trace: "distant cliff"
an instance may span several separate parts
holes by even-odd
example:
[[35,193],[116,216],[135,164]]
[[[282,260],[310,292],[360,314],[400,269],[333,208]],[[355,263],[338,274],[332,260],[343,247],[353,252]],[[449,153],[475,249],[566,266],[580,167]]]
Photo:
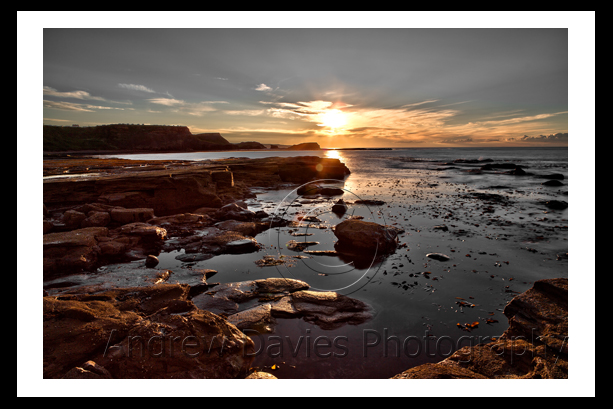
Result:
[[230,143],[218,133],[205,133],[193,135],[187,126],[145,125],[114,124],[91,127],[67,127],[43,125],[43,151],[47,152],[70,151],[142,151],[146,152],[181,151],[252,149],[266,149],[259,142],[243,142],[236,144]]
[[308,143],[303,143],[291,146],[285,149],[289,150],[321,150],[321,149],[318,143],[314,142],[306,142]]

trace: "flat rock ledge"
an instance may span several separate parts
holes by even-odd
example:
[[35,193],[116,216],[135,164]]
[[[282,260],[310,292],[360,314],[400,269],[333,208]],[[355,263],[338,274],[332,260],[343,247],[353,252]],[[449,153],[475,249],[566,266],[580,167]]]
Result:
[[564,278],[537,280],[532,288],[517,296],[505,306],[504,313],[509,321],[509,327],[501,337],[491,342],[462,348],[441,362],[421,365],[407,370],[393,377],[393,379],[568,379],[568,280]]
[[[324,328],[335,328],[348,324],[359,324],[371,318],[370,307],[361,301],[332,292],[309,291],[307,283],[295,279],[270,278],[260,280],[214,285],[213,290],[197,291],[188,284],[157,284],[97,291],[43,297],[43,378],[97,379],[206,378],[229,379],[244,378],[249,375],[254,357],[254,341],[242,331],[248,329],[266,331],[276,318],[302,318]],[[271,378],[265,373],[251,377]],[[232,313],[216,314],[221,309]]]
[[192,300],[197,307],[218,314],[227,316],[228,321],[240,329],[251,329],[265,332],[269,332],[275,323],[275,318],[301,318],[324,329],[334,329],[346,325],[357,325],[372,319],[371,307],[364,302],[331,291],[325,292],[308,290],[310,285],[300,280],[280,278],[269,278],[264,280],[257,280],[233,283],[220,284],[205,292],[196,296]]

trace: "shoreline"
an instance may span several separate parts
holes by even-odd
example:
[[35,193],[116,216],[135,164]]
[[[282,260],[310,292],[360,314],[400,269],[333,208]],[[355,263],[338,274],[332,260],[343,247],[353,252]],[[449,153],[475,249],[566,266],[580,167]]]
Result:
[[[235,173],[235,180],[238,184],[242,182],[238,176],[240,175],[244,176],[249,174],[249,172],[251,172],[256,168],[252,168],[250,169],[245,168],[242,170],[237,170]],[[411,250],[411,254],[410,252],[412,258],[417,256],[419,253],[419,249],[415,248],[414,239],[412,240],[414,241],[406,241],[410,244]],[[249,163],[256,163],[256,162],[260,164],[260,166],[268,162],[270,164],[271,160],[260,160],[259,163],[256,159],[255,161],[246,161],[243,166],[248,166]],[[407,237],[406,235],[404,240],[410,239],[411,235],[416,236],[423,236],[423,233],[418,233],[415,231],[409,231]],[[436,270],[430,279],[430,282],[432,282],[432,284],[436,284],[436,282],[433,282],[432,279],[437,277],[438,276],[438,272]],[[271,178],[268,183],[272,183],[273,184],[269,184],[269,187],[272,187],[276,184],[271,182],[273,181],[272,180]],[[272,373],[283,374],[287,374],[282,371]],[[423,278],[419,280],[425,283],[428,281],[423,281]],[[441,276],[439,276],[439,280],[440,279],[444,278]],[[422,241],[422,245],[426,244]],[[418,251],[417,255],[415,252],[416,250]],[[275,187],[279,189],[279,186]],[[390,221],[393,221],[393,217],[392,220]],[[227,197],[230,198],[230,196]],[[439,234],[441,233],[436,233]]]

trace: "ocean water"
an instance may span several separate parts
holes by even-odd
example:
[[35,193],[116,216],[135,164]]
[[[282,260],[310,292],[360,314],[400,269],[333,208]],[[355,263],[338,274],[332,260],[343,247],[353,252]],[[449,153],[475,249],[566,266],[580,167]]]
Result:
[[[256,344],[257,354],[253,365],[282,378],[388,378],[419,364],[440,361],[461,347],[488,341],[502,334],[508,325],[502,309],[514,296],[530,288],[535,280],[568,276],[568,209],[551,209],[545,204],[551,201],[568,202],[568,150],[564,148],[470,148],[424,149],[330,150],[318,152],[240,152],[139,155],[120,155],[124,158],[206,160],[234,156],[246,157],[319,155],[339,158],[353,172],[343,181],[321,181],[344,189],[343,196],[320,198],[299,196],[293,186],[278,190],[256,189],[257,199],[248,200],[248,208],[295,219],[295,226],[269,229],[255,237],[264,248],[255,254],[222,255],[189,265],[193,268],[216,269],[219,273],[210,281],[233,282],[272,277],[296,278],[306,281],[314,290],[335,291],[361,300],[372,306],[373,318],[362,324],[326,329],[299,319],[278,319],[269,331],[251,335]],[[350,215],[401,229],[398,250],[389,256],[359,263],[337,257],[307,255],[289,250],[286,245],[291,240],[317,241],[308,250],[332,250],[336,239],[331,228]],[[183,251],[161,253],[158,267],[179,271],[187,265],[176,259]],[[520,165],[529,175],[507,175],[509,169],[480,170],[487,163]],[[282,257],[292,262],[279,266],[259,267],[255,262],[265,256]],[[332,205],[341,197],[349,204],[347,212],[340,216],[331,211]],[[560,174],[562,186],[546,186],[543,176]],[[450,257],[446,262],[428,257],[433,252]],[[304,222],[305,216],[313,216],[317,222]],[[480,325],[468,328],[463,324],[476,322]],[[180,283],[182,279],[179,273],[172,278]],[[366,204],[354,203],[360,200],[372,200]]]

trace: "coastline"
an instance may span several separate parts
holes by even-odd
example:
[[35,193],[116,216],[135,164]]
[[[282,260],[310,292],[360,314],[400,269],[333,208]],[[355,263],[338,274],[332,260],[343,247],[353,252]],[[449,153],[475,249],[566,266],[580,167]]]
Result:
[[[281,187],[287,187],[287,182],[279,180],[277,175],[275,175],[275,171],[270,168],[275,161],[276,160],[269,159],[265,160],[251,160],[241,161],[242,163],[234,163],[239,166],[234,166],[231,171],[234,185],[231,190],[235,190],[233,194],[228,191],[224,191],[223,180],[229,180],[223,176],[227,176],[227,171],[223,171],[220,175],[216,176],[220,178],[218,182],[222,180],[219,191],[223,193],[217,196],[223,197],[219,207],[207,208],[210,209],[206,211],[200,216],[208,216],[208,220],[204,217],[199,217],[195,219],[190,219],[190,224],[200,224],[200,227],[205,226],[211,226],[213,221],[219,222],[216,216],[218,211],[225,203],[230,204],[252,198],[253,199],[249,192],[252,187],[258,185],[264,185],[268,188],[274,189],[278,189]],[[177,234],[181,231],[183,232],[179,234],[186,235],[183,237],[189,237],[189,234],[181,229],[191,229],[180,225],[179,221],[176,217],[173,222],[167,219],[162,222],[166,223],[157,227],[166,229],[168,233]],[[176,175],[187,170],[182,168],[179,173],[177,169],[165,168],[163,169],[151,170],[147,172],[159,178],[161,175],[171,173]],[[239,225],[235,223],[232,226],[233,229],[245,229],[253,227],[251,226]],[[181,298],[183,295],[178,298],[177,302],[183,303],[184,307],[189,304],[187,301],[191,301],[187,298]],[[106,247],[115,249],[117,248],[112,245],[107,244],[117,240],[108,240],[104,241]],[[67,207],[74,207],[77,205],[66,206],[58,205],[58,208],[62,208],[65,213]],[[230,161],[226,161],[225,164],[223,160],[218,165],[229,166]],[[291,294],[291,291],[285,289],[280,292],[286,294]],[[135,200],[134,196],[127,198],[125,197],[121,200]],[[254,223],[253,215],[251,215],[251,220],[242,223]],[[192,254],[201,254],[202,248],[201,246],[197,252]],[[208,290],[208,281],[206,280],[200,282],[206,285]],[[243,211],[235,208],[234,210],[240,214]],[[155,278],[160,271],[158,271],[154,274]],[[159,165],[159,163],[152,163],[152,165]],[[145,224],[151,225],[152,221]],[[205,169],[199,169],[200,173]],[[109,238],[108,232],[105,237]],[[68,287],[57,287],[66,289]],[[185,168],[189,168],[191,166],[185,166]],[[295,182],[293,186],[298,186]],[[289,314],[286,310],[284,314]],[[247,232],[247,230],[242,230],[243,232]],[[72,297],[67,294],[66,297]],[[168,165],[172,166],[173,162]],[[99,240],[97,244],[101,244]],[[211,183],[212,179],[208,181]],[[93,209],[88,211],[94,211]],[[212,209],[218,209],[213,211]],[[233,237],[235,240],[237,237]],[[189,294],[189,289],[187,293]],[[225,242],[229,243],[230,241]]]

